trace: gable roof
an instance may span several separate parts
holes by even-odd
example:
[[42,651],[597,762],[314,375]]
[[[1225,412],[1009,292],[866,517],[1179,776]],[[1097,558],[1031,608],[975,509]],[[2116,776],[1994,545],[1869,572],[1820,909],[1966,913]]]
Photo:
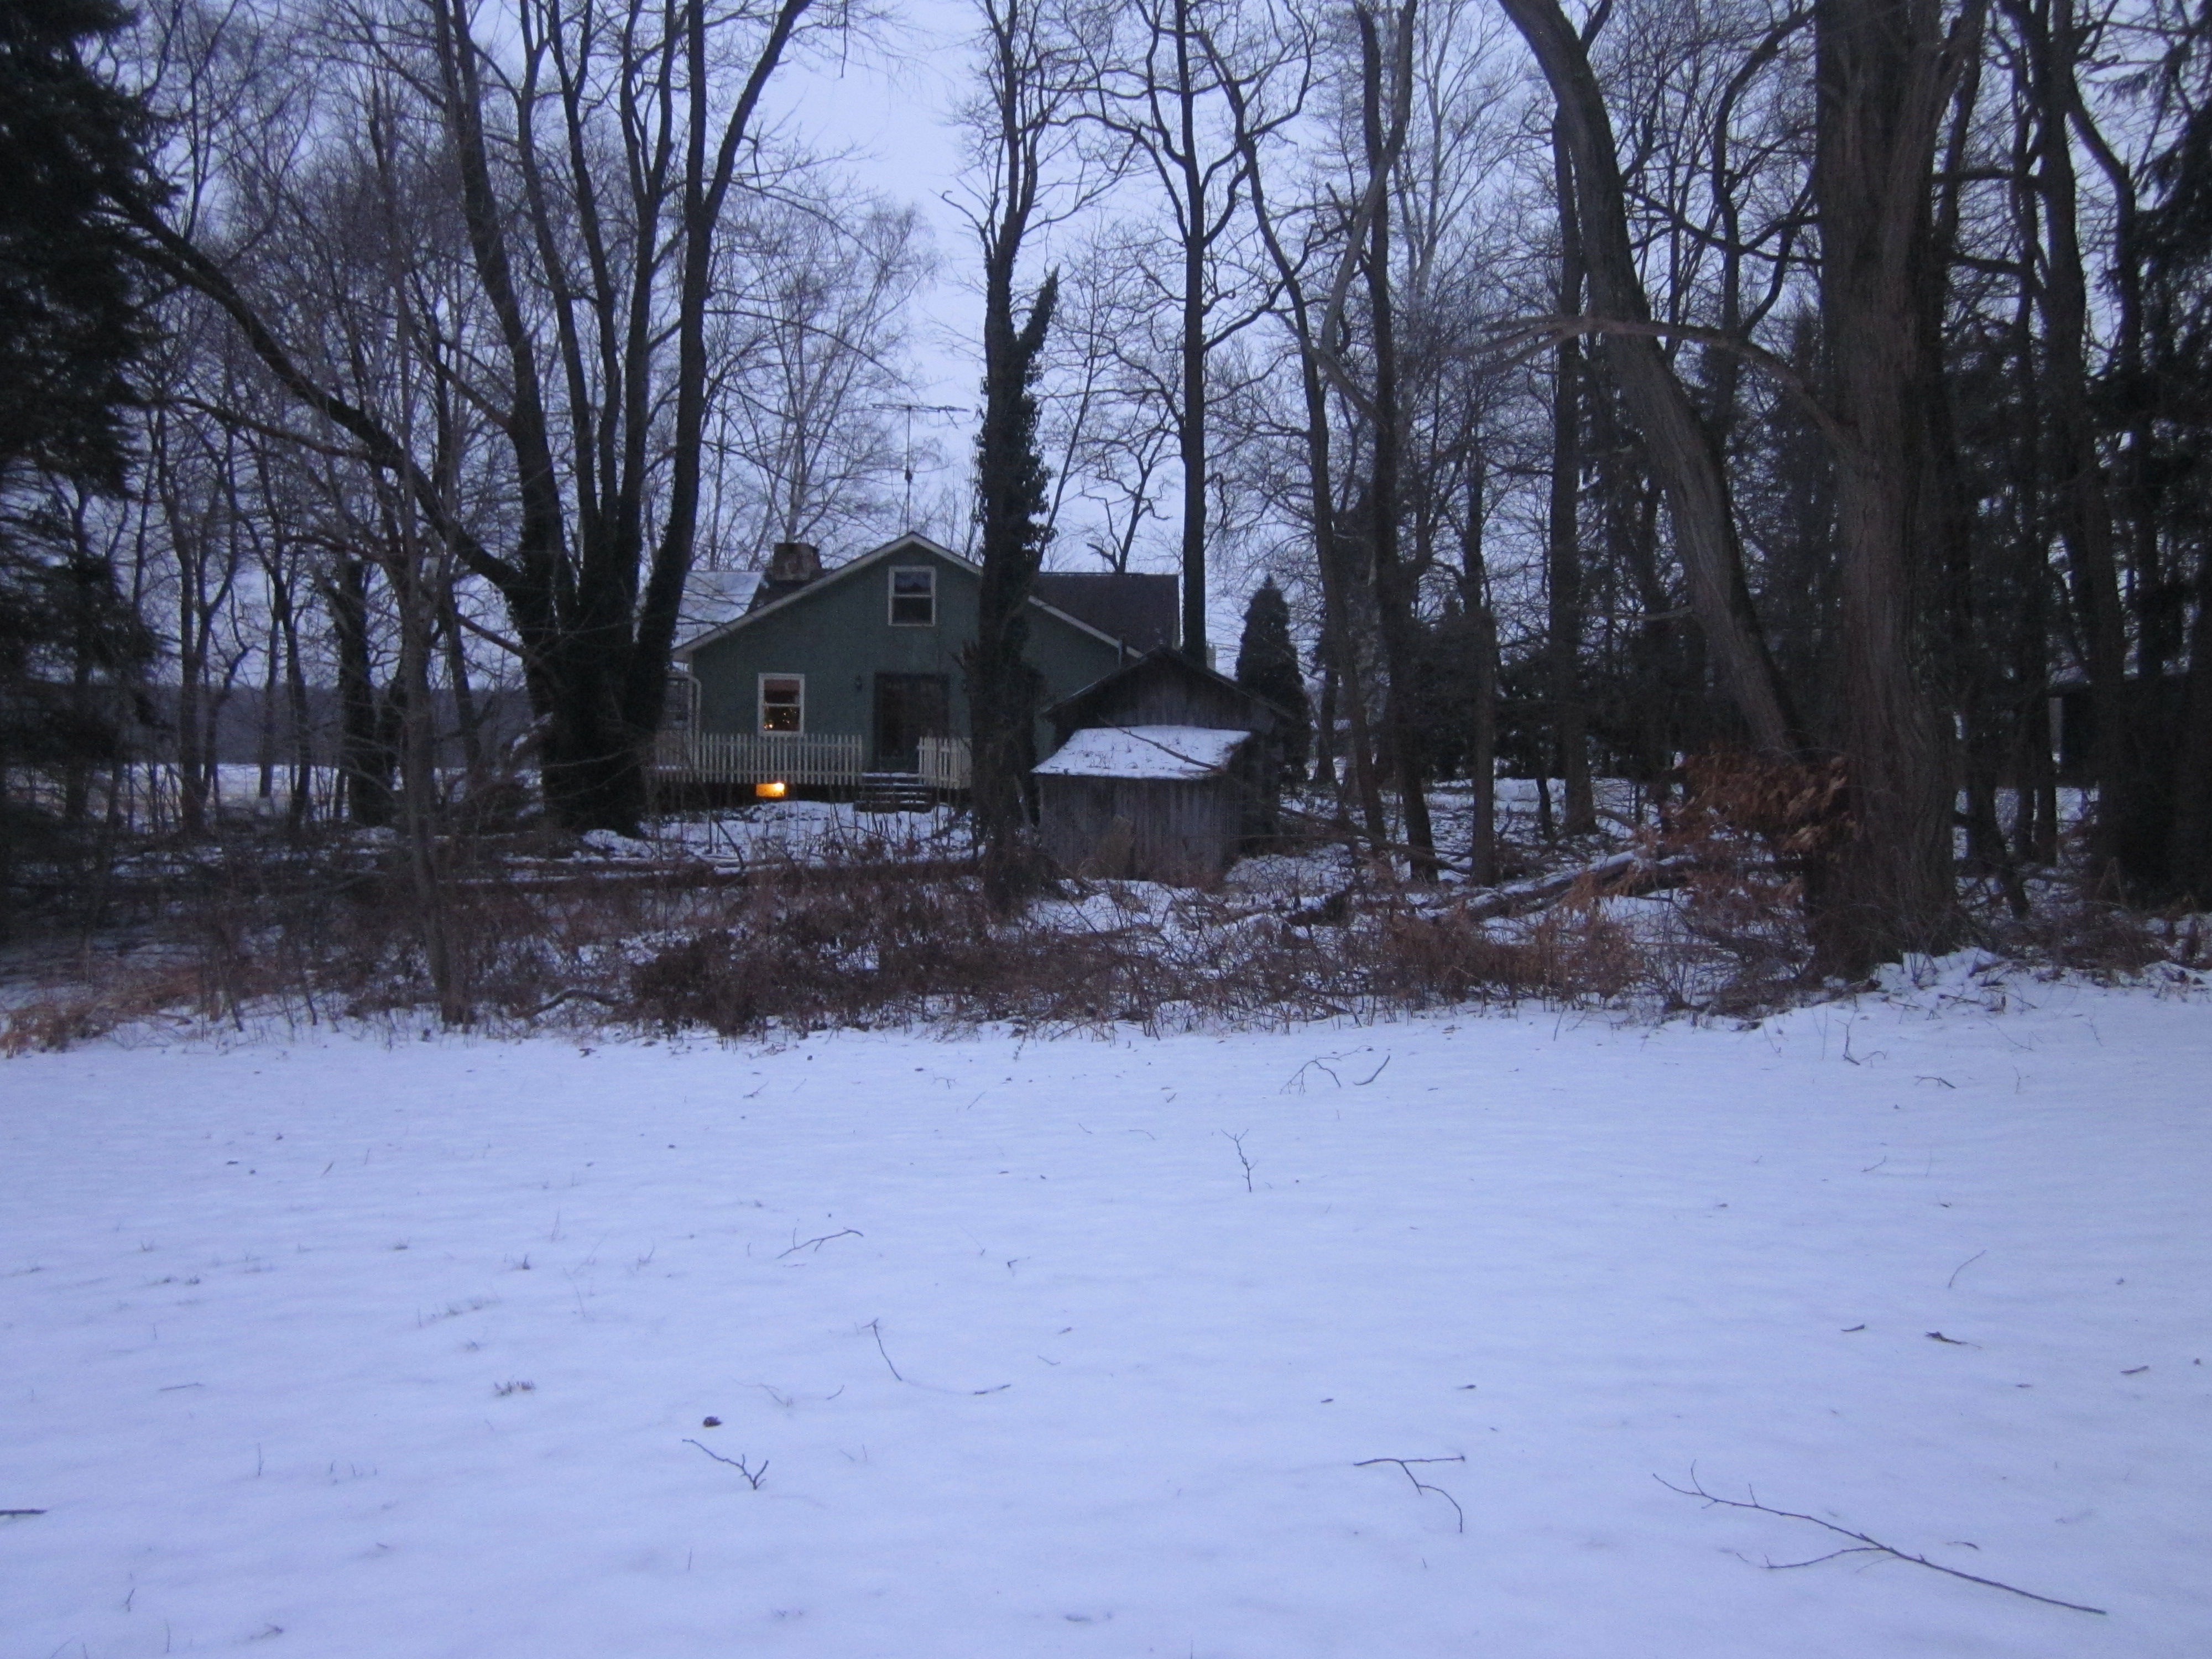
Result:
[[1040,572],[1032,590],[1037,598],[1112,635],[1137,653],[1179,643],[1179,578],[1171,574],[1095,572]]
[[[924,553],[981,579],[983,567],[915,532],[909,532],[823,574],[804,586],[769,601],[677,646],[671,654],[678,660],[688,659],[695,652],[796,605],[824,590],[903,554]],[[1120,647],[1122,642],[1113,635],[1033,595],[1027,603],[1059,620],[1106,643]]]
[[1176,647],[1161,647],[1127,663],[1042,711],[1046,718],[1062,726],[1084,725],[1084,707],[1101,701],[1115,685],[1146,672],[1165,669],[1183,673],[1255,704],[1286,723],[1292,717],[1272,700],[1199,663]]

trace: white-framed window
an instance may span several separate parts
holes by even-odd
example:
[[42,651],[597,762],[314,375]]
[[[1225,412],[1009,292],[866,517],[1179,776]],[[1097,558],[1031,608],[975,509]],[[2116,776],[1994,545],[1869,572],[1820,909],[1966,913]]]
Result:
[[801,733],[805,729],[805,676],[787,673],[762,673],[758,678],[759,729],[763,734]]
[[889,574],[889,621],[891,625],[930,627],[935,625],[935,570],[933,567],[893,568]]
[[671,732],[688,732],[696,725],[699,684],[689,672],[678,672],[668,674],[664,702],[663,729]]

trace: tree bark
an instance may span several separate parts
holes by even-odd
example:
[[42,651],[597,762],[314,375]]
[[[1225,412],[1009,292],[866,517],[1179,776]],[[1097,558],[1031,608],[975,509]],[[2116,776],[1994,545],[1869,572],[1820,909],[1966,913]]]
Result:
[[[1583,465],[1583,355],[1577,337],[1563,338],[1555,350],[1553,392],[1553,452],[1547,535],[1547,665],[1555,747],[1564,788],[1562,830],[1570,836],[1595,832],[1596,821],[1589,753],[1588,714],[1580,684],[1583,613],[1583,574],[1578,517]],[[1581,309],[1583,269],[1569,150],[1563,137],[1554,130],[1554,170],[1561,246],[1557,309],[1563,314],[1574,315]]]
[[1939,508],[1929,495],[1928,398],[1942,395],[1923,312],[1941,301],[1942,273],[1932,258],[1931,189],[1937,133],[1954,82],[1957,37],[1947,43],[1936,0],[1820,0],[1816,7],[1816,191],[1821,236],[1820,303],[1833,386],[1832,414],[1840,431],[1837,495],[1849,832],[1812,907],[1818,963],[1829,973],[1856,975],[1906,952],[1946,950],[1959,935],[1952,848],[1954,807],[1948,736],[1922,678],[1913,548]]
[[[1386,656],[1385,714],[1406,829],[1411,872],[1416,880],[1433,881],[1439,874],[1413,708],[1418,642],[1414,617],[1415,579],[1401,557],[1400,546],[1401,472],[1403,430],[1391,271],[1389,191],[1383,190],[1370,220],[1366,259],[1375,363],[1373,477],[1370,495],[1370,516],[1378,620]],[[1356,13],[1362,36],[1364,137],[1370,175],[1384,174],[1394,165],[1396,145],[1385,140],[1383,126],[1383,53],[1374,15],[1363,6]],[[1411,33],[1414,9],[1410,1],[1397,15],[1395,28]]]

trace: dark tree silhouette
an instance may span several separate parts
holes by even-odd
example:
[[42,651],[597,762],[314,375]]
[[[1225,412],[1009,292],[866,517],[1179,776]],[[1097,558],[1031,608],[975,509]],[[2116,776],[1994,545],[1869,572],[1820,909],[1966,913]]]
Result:
[[1312,738],[1310,706],[1300,667],[1297,648],[1291,636],[1288,605],[1272,576],[1253,592],[1245,613],[1235,675],[1237,684],[1267,699],[1292,715],[1292,723],[1283,735],[1279,750],[1285,781],[1303,781]]

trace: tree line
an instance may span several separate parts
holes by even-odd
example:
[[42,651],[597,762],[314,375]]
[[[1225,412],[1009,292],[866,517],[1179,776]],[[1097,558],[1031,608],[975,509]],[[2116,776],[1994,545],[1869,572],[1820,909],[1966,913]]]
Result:
[[[487,685],[521,689],[546,808],[570,827],[635,827],[686,581],[699,568],[754,566],[771,543],[929,528],[985,565],[983,625],[968,659],[987,874],[1018,886],[1027,715],[1021,601],[1043,562],[1180,571],[1187,649],[1263,577],[1279,586],[1316,700],[1314,787],[1344,824],[1423,877],[1500,873],[1490,788],[1500,765],[1540,778],[1553,832],[1598,829],[1597,775],[1701,783],[1797,874],[1822,962],[1841,972],[1960,937],[1955,847],[2015,902],[2062,852],[2063,785],[2094,785],[2084,867],[2112,897],[2152,904],[2212,893],[2212,573],[2203,466],[2212,154],[2203,18],[2175,0],[970,0],[959,249],[777,119],[777,88],[826,53],[869,49],[896,21],[816,0],[161,1],[130,19],[94,0],[24,0],[1,40],[11,85],[40,86],[64,140],[39,140],[26,92],[4,142],[59,146],[81,238],[29,212],[8,231],[9,362],[73,362],[84,418],[24,398],[3,432],[11,711],[9,765],[85,769],[82,739],[131,685],[167,684],[187,826],[208,810],[210,704],[246,679],[275,708],[337,687],[346,811],[401,826],[434,859],[443,741]],[[982,302],[975,448],[963,483],[914,494],[917,310],[939,264],[974,271]],[[1428,796],[1453,776],[1474,793],[1467,842],[1440,845]],[[304,818],[311,762],[295,734],[288,812]]]

